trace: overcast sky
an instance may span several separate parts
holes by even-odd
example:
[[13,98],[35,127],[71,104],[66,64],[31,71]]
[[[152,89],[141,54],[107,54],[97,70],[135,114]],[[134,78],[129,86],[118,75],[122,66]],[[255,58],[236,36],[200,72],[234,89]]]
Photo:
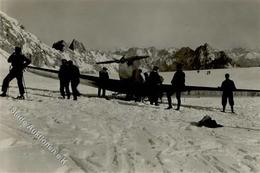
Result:
[[0,9],[8,14],[8,15],[17,19],[25,26],[27,30],[33,33],[44,42],[50,45],[54,42],[63,39],[70,42],[74,37],[84,43],[87,48],[112,49],[122,47],[145,47],[154,46],[159,48],[168,47],[177,47],[188,46],[194,48],[206,42],[218,49],[227,49],[237,47],[260,48],[260,0],[0,0]]

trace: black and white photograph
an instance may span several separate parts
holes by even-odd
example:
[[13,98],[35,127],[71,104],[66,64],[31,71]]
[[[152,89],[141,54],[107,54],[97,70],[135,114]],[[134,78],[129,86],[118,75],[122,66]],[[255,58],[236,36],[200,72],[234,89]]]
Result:
[[220,173],[260,173],[260,0],[0,0],[0,173]]

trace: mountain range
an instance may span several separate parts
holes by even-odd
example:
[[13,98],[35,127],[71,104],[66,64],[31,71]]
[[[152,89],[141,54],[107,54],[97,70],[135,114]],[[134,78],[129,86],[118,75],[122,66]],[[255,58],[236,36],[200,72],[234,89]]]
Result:
[[[260,66],[260,50],[250,50],[242,48],[238,48],[229,50],[218,50],[213,48],[207,43],[198,47],[194,50],[188,47],[178,48],[171,47],[173,48],[158,49],[154,47],[142,48],[133,47],[124,49],[119,49],[111,51],[93,50],[86,48],[84,44],[73,38],[70,44],[62,39],[56,42],[51,46],[47,45],[41,41],[34,35],[26,30],[24,26],[16,20],[10,17],[4,13],[0,11],[0,22],[2,27],[0,29],[0,48],[9,53],[12,53],[15,46],[21,46],[23,49],[23,53],[32,60],[32,64],[36,66],[55,69],[58,69],[62,58],[63,59],[72,60],[80,69],[81,73],[96,73],[103,67],[95,63],[97,62],[115,59],[119,59],[123,56],[127,57],[139,55],[148,55],[151,57],[141,61],[141,67],[146,70],[150,70],[154,65],[159,66],[161,71],[174,71],[176,63],[181,63],[184,65],[184,69],[189,70],[220,68],[239,67],[243,67]],[[105,65],[111,73],[115,72],[119,69],[117,64],[107,64]]]

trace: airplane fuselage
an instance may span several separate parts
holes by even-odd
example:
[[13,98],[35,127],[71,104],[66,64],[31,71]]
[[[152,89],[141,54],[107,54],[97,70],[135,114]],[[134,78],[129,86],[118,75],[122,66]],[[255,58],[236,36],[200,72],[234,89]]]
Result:
[[138,69],[140,65],[140,62],[136,61],[135,61],[133,62],[131,63],[133,64],[128,64],[127,62],[123,63],[120,63],[119,66],[119,76],[120,80],[128,79],[132,77],[133,70]]

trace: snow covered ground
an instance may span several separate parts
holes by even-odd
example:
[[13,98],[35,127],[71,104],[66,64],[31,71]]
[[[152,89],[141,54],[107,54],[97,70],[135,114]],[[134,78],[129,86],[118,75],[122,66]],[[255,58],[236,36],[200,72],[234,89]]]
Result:
[[[0,98],[0,172],[84,172],[140,172],[144,173],[157,172],[260,172],[260,97],[236,97],[235,114],[220,112],[220,98],[216,97],[186,97],[182,98],[183,106],[180,111],[166,110],[167,104],[162,104],[158,107],[151,106],[147,103],[139,104],[117,100],[109,100],[91,97],[97,90],[86,86],[80,86],[80,91],[90,95],[81,98],[77,101],[59,99],[58,89],[59,85],[57,80],[43,77],[27,72],[25,78],[29,98],[23,101],[10,98]],[[43,146],[25,127],[21,126],[10,110],[11,107],[16,107],[19,113],[39,131],[52,144],[69,160],[63,165],[56,159],[54,155]],[[248,72],[241,78],[246,81],[238,86],[256,89],[252,86],[260,86],[259,81],[256,80],[260,72],[254,69],[240,69]],[[225,127],[216,129],[202,128],[191,125],[191,122],[198,121],[205,115],[209,115]],[[4,57],[9,56],[0,51],[0,81],[8,73],[8,65]],[[202,73],[190,76],[191,72],[187,72],[187,82],[194,81],[203,85],[201,77],[196,78],[196,75],[207,75]],[[8,94],[14,96],[18,96],[18,89],[14,80]],[[226,72],[222,70],[214,70],[211,74],[218,73],[220,77],[210,82],[218,83],[222,81],[222,75]],[[235,79],[236,73],[232,73]]]
[[[206,86],[215,87],[220,86],[222,82],[225,78],[225,74],[228,73],[230,74],[230,78],[235,82],[237,88],[250,89],[260,89],[260,81],[257,81],[260,74],[260,67],[253,67],[249,68],[236,68],[218,69],[210,70],[211,74],[207,75],[207,71],[210,71],[208,70],[201,70],[198,74],[197,71],[185,71],[186,77],[186,85],[191,85]],[[171,80],[173,75],[173,72],[164,72],[162,74],[165,79],[165,83],[170,83]]]

